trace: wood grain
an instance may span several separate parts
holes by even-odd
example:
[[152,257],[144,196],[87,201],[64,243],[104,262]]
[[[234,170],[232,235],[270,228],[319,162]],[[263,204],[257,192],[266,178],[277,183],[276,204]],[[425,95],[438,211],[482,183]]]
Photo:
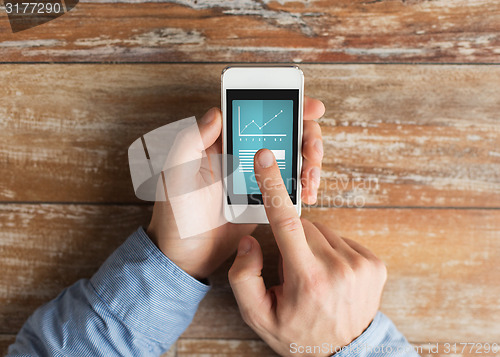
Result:
[[[496,259],[500,250],[500,210],[445,209],[313,209],[304,211],[304,217],[324,222],[342,234],[360,241],[383,259],[388,266],[389,277],[383,298],[382,309],[396,324],[410,341],[449,341],[451,335],[455,341],[493,342],[498,338],[499,320],[491,317],[500,315],[500,273]],[[82,205],[4,204],[0,207],[0,253],[3,258],[0,280],[0,334],[14,334],[35,308],[57,295],[61,289],[79,279],[89,277],[109,254],[139,225],[146,221],[150,213],[150,207],[99,205]],[[256,335],[241,320],[235,301],[227,281],[227,270],[231,259],[212,278],[213,289],[202,302],[192,324],[184,334],[183,338],[226,339],[255,339]],[[254,234],[262,243],[265,259],[264,276],[268,284],[276,283],[277,249],[269,230],[263,226]]]
[[151,2],[94,0],[81,2],[67,14],[38,27],[13,34],[6,16],[1,10],[4,21],[0,22],[1,61],[88,62],[229,62],[382,62],[499,63],[500,51],[500,4],[494,0],[468,1],[464,0],[450,1],[352,1],[348,0],[328,1],[268,1],[248,0],[235,2],[231,1],[183,0]]
[[206,339],[179,339],[178,344],[177,357],[198,357],[207,356],[230,357],[234,356],[249,357],[257,356],[262,357],[272,357],[279,356],[261,340],[236,340],[226,339],[222,340]]
[[12,344],[15,340],[15,335],[0,335],[0,354],[3,356],[5,356],[7,352],[8,346]]
[[[307,94],[322,99],[328,109],[321,121],[325,148],[319,204],[323,206],[357,206],[500,207],[500,94],[497,87],[500,82],[500,66],[304,65]],[[200,117],[210,106],[219,106],[220,65],[43,65],[31,66],[1,65],[0,70],[2,105],[0,109],[0,172],[4,173],[0,185],[0,200],[11,202],[136,202],[129,176],[127,147],[142,134],[173,121],[194,115]]]

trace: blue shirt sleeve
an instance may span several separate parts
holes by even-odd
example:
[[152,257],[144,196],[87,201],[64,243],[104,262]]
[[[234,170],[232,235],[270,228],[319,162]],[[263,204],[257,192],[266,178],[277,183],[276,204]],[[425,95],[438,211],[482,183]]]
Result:
[[413,347],[399,331],[388,317],[379,311],[370,325],[361,335],[334,355],[336,357],[417,357],[419,356]]
[[[142,228],[138,228],[106,261],[90,280],[81,280],[64,290],[58,297],[36,310],[28,319],[18,334],[15,343],[9,347],[8,356],[158,356],[166,351],[177,339],[191,322],[200,302],[211,288],[190,276],[168,259],[151,241]],[[379,312],[365,332],[334,356],[339,357],[413,357],[418,355],[413,348],[387,317]]]
[[81,280],[64,290],[58,297],[36,310],[28,319],[18,334],[15,343],[9,347],[8,356],[30,355],[73,356],[158,356],[167,350],[190,324],[199,304],[210,288],[186,273],[166,257],[152,242],[141,227],[112,254],[90,280]]

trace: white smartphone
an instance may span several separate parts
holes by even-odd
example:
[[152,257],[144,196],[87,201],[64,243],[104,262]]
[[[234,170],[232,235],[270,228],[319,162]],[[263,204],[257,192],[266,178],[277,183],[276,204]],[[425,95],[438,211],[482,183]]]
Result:
[[253,161],[255,153],[263,147],[272,151],[275,157],[291,200],[300,216],[301,210],[301,188],[300,177],[302,161],[301,153],[303,122],[303,95],[304,79],[303,72],[296,66],[229,66],[224,69],[221,76],[223,125],[223,173],[225,193],[224,202],[224,216],[231,223],[268,223],[262,199],[262,195],[255,179]]

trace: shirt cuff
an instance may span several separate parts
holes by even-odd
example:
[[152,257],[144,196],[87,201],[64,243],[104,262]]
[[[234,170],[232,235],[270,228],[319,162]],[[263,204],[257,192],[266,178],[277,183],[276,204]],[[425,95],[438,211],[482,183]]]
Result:
[[130,236],[105,262],[90,281],[98,296],[124,324],[150,338],[163,343],[173,343],[191,322],[199,303],[210,289],[210,287],[186,273],[161,252],[145,233],[141,226],[137,231]]
[[397,357],[401,357],[418,356],[414,348],[398,330],[388,317],[379,311],[370,325],[361,335],[340,351],[334,354],[335,357]]

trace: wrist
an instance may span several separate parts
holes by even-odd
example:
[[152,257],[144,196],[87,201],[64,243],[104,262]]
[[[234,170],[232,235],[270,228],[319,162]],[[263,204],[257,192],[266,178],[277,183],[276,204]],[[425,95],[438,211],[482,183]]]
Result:
[[204,266],[202,261],[196,261],[196,257],[188,251],[182,241],[180,238],[178,244],[172,243],[176,237],[170,239],[165,235],[160,234],[154,225],[150,224],[147,229],[146,233],[154,245],[172,262],[186,273],[197,280],[206,284],[208,283],[207,278],[214,269],[210,269],[208,266]]

